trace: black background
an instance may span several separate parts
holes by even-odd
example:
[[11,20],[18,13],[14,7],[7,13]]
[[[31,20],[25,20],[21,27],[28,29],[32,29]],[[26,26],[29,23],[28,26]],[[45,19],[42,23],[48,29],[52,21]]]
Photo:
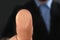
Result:
[[13,10],[15,5],[23,5],[28,1],[26,0],[0,0],[0,33],[3,31],[7,23],[8,18],[10,14],[11,14]]
[[[8,18],[12,12],[14,8],[15,5],[23,5],[30,0],[0,0],[0,34],[3,30],[4,32],[4,29],[7,23]],[[58,2],[60,1],[58,0],[54,0]]]

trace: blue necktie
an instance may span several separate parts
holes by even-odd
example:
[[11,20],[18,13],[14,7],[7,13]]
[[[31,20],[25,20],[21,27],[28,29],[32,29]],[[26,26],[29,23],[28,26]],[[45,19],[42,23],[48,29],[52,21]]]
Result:
[[41,14],[44,20],[46,27],[47,31],[50,32],[50,9],[47,5],[43,4],[45,5],[40,5]]

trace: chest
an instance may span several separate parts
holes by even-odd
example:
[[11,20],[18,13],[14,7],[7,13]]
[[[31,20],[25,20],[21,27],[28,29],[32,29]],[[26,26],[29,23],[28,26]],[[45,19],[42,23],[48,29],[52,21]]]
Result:
[[50,12],[51,19],[50,20],[50,25],[51,31],[50,29],[50,34],[48,35],[48,33],[45,27],[46,27],[46,26],[43,19],[41,15],[41,13],[39,9],[35,9],[37,10],[31,10],[32,18],[33,18],[33,22],[34,34],[37,38],[37,36],[40,37],[41,36],[43,38],[42,36],[46,36],[44,38],[46,37],[47,39],[48,36],[54,38],[57,38],[60,34],[60,15],[59,12],[60,14],[59,10],[58,12],[57,9],[51,9]]

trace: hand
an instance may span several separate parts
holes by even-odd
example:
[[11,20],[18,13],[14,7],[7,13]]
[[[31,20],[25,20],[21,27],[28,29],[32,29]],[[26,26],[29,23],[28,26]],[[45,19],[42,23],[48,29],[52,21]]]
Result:
[[16,26],[17,38],[19,40],[32,40],[33,29],[32,18],[31,14],[28,10],[24,9],[23,9],[19,11],[16,16]]

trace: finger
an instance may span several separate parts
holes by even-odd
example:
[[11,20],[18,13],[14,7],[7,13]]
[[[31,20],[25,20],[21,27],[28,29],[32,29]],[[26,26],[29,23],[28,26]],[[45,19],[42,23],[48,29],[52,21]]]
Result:
[[33,31],[32,18],[31,14],[28,10],[24,9],[23,9],[19,11],[16,16],[16,25],[17,35],[23,40],[23,39],[26,40],[30,40],[32,36]]

